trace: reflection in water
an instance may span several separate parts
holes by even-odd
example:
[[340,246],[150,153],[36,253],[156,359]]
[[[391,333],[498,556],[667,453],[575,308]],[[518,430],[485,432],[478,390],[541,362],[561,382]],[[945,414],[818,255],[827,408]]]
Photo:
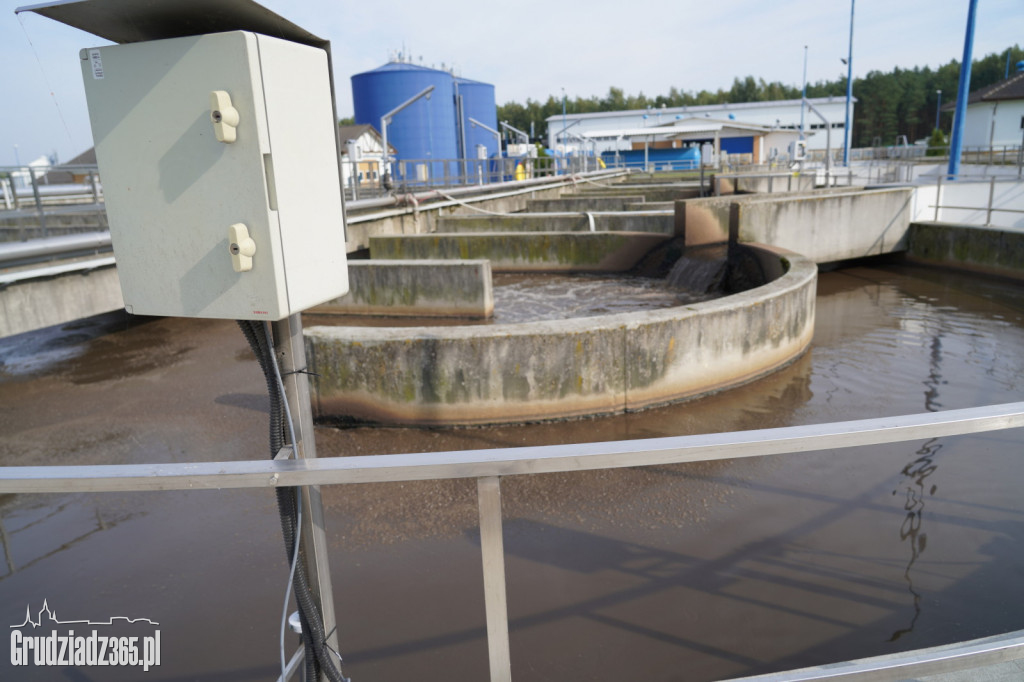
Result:
[[12,574],[15,572],[16,568],[13,562],[11,551],[10,542],[2,517],[0,517],[0,541],[2,541],[8,574]]
[[[901,541],[910,541],[911,558],[904,571],[904,576],[913,599],[914,614],[909,625],[894,632],[888,641],[895,641],[905,634],[912,632],[921,614],[921,595],[915,588],[911,574],[912,568],[926,548],[928,535],[921,530],[926,497],[934,495],[937,490],[937,485],[933,484],[925,491],[926,479],[938,469],[933,459],[943,445],[936,439],[930,439],[917,451],[918,457],[903,468],[902,473],[905,478],[904,492],[905,496],[904,507],[906,514],[899,532]],[[897,495],[900,491],[894,490],[892,495]]]
[[[914,614],[909,625],[894,632],[888,640],[892,642],[913,631],[921,614],[921,594],[915,588],[911,573],[914,565],[925,550],[927,543],[927,534],[922,531],[923,514],[926,499],[925,482],[937,469],[934,457],[942,447],[937,438],[927,440],[916,453],[918,457],[902,469],[905,496],[904,507],[906,514],[900,529],[900,542],[910,541],[911,557],[903,573],[913,602]],[[942,332],[936,332],[932,337],[930,345],[928,378],[924,382],[925,388],[925,409],[930,412],[937,412],[941,406],[938,387],[943,383],[941,372],[942,348]],[[931,484],[926,496],[933,496],[937,490],[937,485]],[[893,494],[897,495],[899,491],[894,489]]]
[[119,512],[102,512],[99,505],[92,506],[85,504],[82,498],[66,498],[59,504],[53,506],[44,503],[43,499],[21,496],[14,500],[31,503],[24,507],[11,507],[0,510],[0,541],[3,547],[7,572],[0,576],[0,582],[44,560],[57,555],[85,541],[95,534],[112,528],[142,513]]
[[932,339],[930,353],[930,369],[928,378],[924,383],[927,389],[925,392],[925,409],[930,412],[937,412],[943,406],[939,401],[939,386],[944,383],[939,371],[942,349],[942,333],[936,333]]

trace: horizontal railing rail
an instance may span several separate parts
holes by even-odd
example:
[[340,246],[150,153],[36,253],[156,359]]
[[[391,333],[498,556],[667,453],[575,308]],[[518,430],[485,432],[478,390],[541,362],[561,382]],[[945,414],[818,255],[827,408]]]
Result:
[[[949,157],[949,146],[933,146],[914,144],[910,145],[876,146],[850,149],[850,159],[855,161],[904,159],[911,160],[940,161]],[[1021,150],[1021,144],[1003,144],[1005,145],[963,146],[961,152],[961,158],[964,162],[1014,165],[1018,163]]]
[[[353,159],[343,156],[340,162],[345,200],[356,201],[382,197],[392,191],[408,192],[426,188],[451,188],[497,184],[517,180],[547,178],[601,170],[603,161],[591,154],[566,157],[509,157],[482,159],[414,159],[392,160],[387,163],[376,157]],[[0,167],[0,216],[20,211],[37,213],[43,226],[53,207],[70,205],[102,208],[103,192],[98,166],[93,164],[42,168],[18,167]]]
[[[940,412],[758,430],[625,441],[431,453],[298,459],[290,459],[287,447],[273,460],[86,466],[0,466],[0,493],[66,493],[278,487],[468,478],[477,478],[484,588],[491,681],[511,682],[511,670],[504,569],[500,477],[505,476],[686,463],[865,446],[1024,427],[1024,401]],[[924,657],[915,664],[899,667],[901,675],[934,668],[933,657]],[[995,654],[988,648],[963,654],[989,663]],[[834,676],[824,673],[816,677],[797,677],[777,679],[830,679]],[[843,679],[887,679],[867,676]],[[1021,657],[1019,646],[1011,655]]]
[[1024,426],[1024,402],[931,413],[769,429],[623,441],[429,453],[318,458],[314,460],[260,460],[151,464],[68,466],[0,466],[0,493],[98,492],[235,488],[345,484],[520,475],[709,461],[863,446],[982,432]]
[[[940,211],[944,209],[964,211],[985,212],[984,226],[991,226],[993,213],[1024,214],[1024,210],[1017,207],[1021,205],[1019,191],[1024,185],[1024,180],[1018,178],[994,176],[986,177],[979,177],[966,174],[951,175],[947,174],[940,174],[935,177],[935,203],[926,205],[934,210],[933,218],[937,223],[941,218]],[[953,183],[959,187],[969,184],[988,184],[987,200],[984,204],[970,205],[964,205],[960,203],[943,203],[944,183]],[[997,182],[1001,188],[1016,188],[1018,195],[1015,206],[1001,205],[996,205],[996,194]]]
[[[971,670],[1024,658],[1024,631],[1016,631],[991,637],[917,650],[802,669],[732,679],[726,682],[805,682],[825,680],[832,682],[887,682]],[[1012,678],[1001,675],[977,675],[978,680],[1008,680]]]

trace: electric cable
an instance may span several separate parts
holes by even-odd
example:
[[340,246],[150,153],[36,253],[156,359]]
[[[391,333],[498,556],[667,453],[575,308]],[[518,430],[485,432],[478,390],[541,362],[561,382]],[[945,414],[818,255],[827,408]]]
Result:
[[[280,633],[280,650],[282,665],[282,677],[284,674],[284,638],[287,625],[288,606],[292,589],[295,583],[296,569],[300,561],[302,518],[302,497],[296,489],[293,493],[295,508],[295,527],[288,584],[286,588]],[[273,379],[281,399],[284,416],[284,423],[287,427],[290,441],[294,449],[298,446],[292,417],[274,347],[272,329],[266,321],[263,326],[264,337],[266,341],[266,354]],[[308,650],[305,658],[306,672],[306,679],[319,680],[315,657],[310,656]],[[303,624],[303,636],[310,632],[306,627],[304,618],[309,618],[300,607],[300,620]],[[310,637],[304,637],[304,645],[308,646]],[[297,450],[292,455],[297,457]],[[298,592],[295,599],[298,603]]]
[[298,499],[297,512],[298,531],[296,537],[295,550],[292,554],[291,564],[289,574],[283,606],[282,619],[280,631],[280,650],[281,676],[282,680],[286,679],[285,631],[287,626],[289,605],[296,568],[299,560],[298,549],[301,542],[302,514],[301,495]]
[[[276,488],[277,501],[287,555],[291,566],[289,588],[293,590],[299,613],[305,651],[305,672],[307,680],[318,680],[321,673],[333,682],[348,682],[332,659],[331,654],[338,654],[327,647],[322,616],[312,596],[307,575],[305,557],[301,547],[301,497],[297,488]],[[297,442],[291,413],[276,358],[271,329],[268,324],[251,321],[238,321],[239,326],[250,345],[264,374],[270,399],[270,442],[271,458],[275,457],[285,443],[286,431],[293,448]]]

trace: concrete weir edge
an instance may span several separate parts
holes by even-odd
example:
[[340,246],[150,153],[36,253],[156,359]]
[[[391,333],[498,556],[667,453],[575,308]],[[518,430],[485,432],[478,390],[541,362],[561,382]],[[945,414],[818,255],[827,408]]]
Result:
[[316,326],[305,329],[306,351],[313,377],[313,408],[318,420],[333,422],[358,422],[433,426],[540,421],[619,413],[697,397],[746,383],[792,362],[808,348],[813,336],[817,270],[814,263],[802,255],[759,244],[753,249],[761,259],[782,259],[786,272],[775,281],[745,292],[710,301],[659,310],[564,320],[489,326],[385,328]]

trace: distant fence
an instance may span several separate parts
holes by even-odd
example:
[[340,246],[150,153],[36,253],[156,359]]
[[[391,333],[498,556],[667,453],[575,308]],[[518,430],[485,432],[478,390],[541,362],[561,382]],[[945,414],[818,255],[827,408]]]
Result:
[[[341,167],[345,198],[349,201],[381,197],[392,191],[405,193],[411,190],[452,188],[558,176],[598,170],[607,165],[596,156],[581,155],[565,157],[520,157],[481,159],[410,159],[389,161],[387,173],[381,159],[342,159]],[[44,210],[63,205],[85,206],[103,204],[101,176],[97,164],[56,166],[45,168],[24,166],[0,167],[0,217],[6,211],[36,211],[45,223]]]

